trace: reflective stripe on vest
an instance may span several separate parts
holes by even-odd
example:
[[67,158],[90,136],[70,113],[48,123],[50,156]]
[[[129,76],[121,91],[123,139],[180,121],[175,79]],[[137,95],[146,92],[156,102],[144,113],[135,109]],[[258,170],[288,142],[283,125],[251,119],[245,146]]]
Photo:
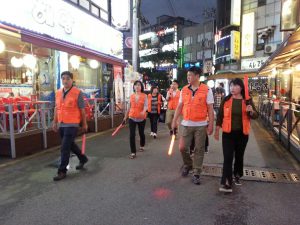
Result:
[[[148,97],[148,113],[151,113],[152,107],[152,94],[149,94]],[[160,113],[162,103],[161,99],[162,99],[160,94],[157,95],[158,103],[158,107],[157,105],[158,113],[159,115]]]
[[146,119],[146,113],[143,115],[141,115],[141,111],[142,113],[144,109],[144,105],[146,97],[147,97],[146,94],[143,93],[139,94],[139,98],[137,102],[135,99],[136,94],[132,94],[130,97],[130,105],[129,118],[144,119]]
[[[223,132],[228,133],[232,132],[231,131],[232,121],[232,103],[233,101],[232,96],[229,100],[224,103],[224,106],[223,110],[224,114],[223,120],[222,127]],[[242,102],[242,118],[243,128],[243,132],[245,135],[249,135],[250,129],[250,120],[247,114],[246,109],[246,104],[244,99]]]
[[170,95],[170,97],[168,103],[168,109],[172,110],[176,110],[177,107],[179,102],[180,95],[180,91],[178,90],[177,89],[176,94],[174,98],[173,95]]
[[183,117],[184,120],[188,120],[196,122],[207,121],[208,112],[207,101],[208,89],[207,85],[203,84],[200,84],[200,85],[193,98],[192,96],[192,92],[188,87],[188,85],[183,88],[182,91],[182,99],[183,107],[182,111]]
[[81,114],[80,110],[78,106],[78,99],[80,92],[79,88],[73,87],[71,89],[65,97],[64,99],[63,96],[63,89],[58,90],[56,94],[56,106],[58,122],[60,123],[73,124],[79,124],[81,120]]

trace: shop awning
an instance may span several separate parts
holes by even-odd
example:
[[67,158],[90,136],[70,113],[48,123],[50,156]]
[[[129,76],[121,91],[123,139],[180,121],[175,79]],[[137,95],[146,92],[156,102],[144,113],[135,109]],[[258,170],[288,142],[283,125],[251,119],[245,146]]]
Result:
[[22,41],[31,43],[39,46],[58,50],[83,57],[84,57],[97,60],[104,63],[107,63],[120,66],[125,66],[126,64],[123,60],[118,58],[101,53],[96,51],[79,46],[60,40],[48,37],[44,35],[37,34],[29,31],[23,30],[21,30],[21,39]]
[[293,66],[293,64],[299,64],[300,60],[300,27],[298,27],[295,31],[286,38],[280,46],[270,57],[262,67],[258,70],[259,76],[269,75],[267,74],[271,73],[274,68],[288,68]]
[[219,71],[215,74],[210,76],[207,78],[209,80],[222,79],[226,79],[243,78],[246,74],[249,77],[255,77],[257,75],[257,71],[256,70],[246,71],[234,71],[228,70],[230,71]]

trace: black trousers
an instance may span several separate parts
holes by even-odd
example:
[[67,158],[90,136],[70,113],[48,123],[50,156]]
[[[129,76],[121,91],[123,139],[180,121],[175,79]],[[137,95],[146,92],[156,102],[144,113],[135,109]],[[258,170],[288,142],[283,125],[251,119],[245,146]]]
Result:
[[78,128],[76,127],[60,127],[59,129],[59,133],[62,141],[61,150],[61,163],[58,169],[58,173],[59,172],[67,173],[67,165],[69,164],[70,152],[72,151],[78,158],[80,162],[84,162],[85,161],[87,157],[81,153],[81,151],[75,142],[74,142],[76,137]]
[[144,131],[146,122],[146,120],[144,120],[141,122],[136,122],[131,119],[129,119],[130,138],[130,143],[131,153],[136,153],[136,144],[135,140],[136,132],[136,126],[138,126],[138,128],[140,139],[140,146],[143,147],[145,146],[145,135]]
[[[233,131],[230,133],[223,133],[222,138],[223,155],[224,159],[223,166],[223,170],[221,182],[222,185],[225,185],[227,180],[229,185],[233,184],[232,183],[232,174],[236,177],[242,177],[243,175],[244,154],[248,140],[249,136],[248,135],[244,135],[242,131],[240,130],[238,131]],[[234,167],[233,172],[232,170],[233,158],[235,158]]]
[[151,132],[156,133],[157,133],[157,129],[158,125],[159,114],[157,113],[149,113],[149,115],[151,126]]

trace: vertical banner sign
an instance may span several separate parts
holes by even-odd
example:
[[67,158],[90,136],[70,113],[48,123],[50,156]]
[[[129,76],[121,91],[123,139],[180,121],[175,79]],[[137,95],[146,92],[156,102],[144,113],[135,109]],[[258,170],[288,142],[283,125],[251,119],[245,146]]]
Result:
[[238,31],[231,31],[231,46],[230,53],[231,59],[235,60],[239,60],[240,58],[240,32]]
[[255,14],[254,12],[250,12],[252,13],[245,14],[243,15],[242,28],[242,50],[241,54],[243,57],[246,56],[252,56],[254,53],[254,38]]
[[113,67],[114,75],[114,82],[115,100],[117,105],[121,106],[122,103],[124,99],[123,88],[123,82],[122,67],[113,65],[115,66]]
[[241,0],[231,0],[231,11],[230,24],[236,26],[240,26],[241,9]]

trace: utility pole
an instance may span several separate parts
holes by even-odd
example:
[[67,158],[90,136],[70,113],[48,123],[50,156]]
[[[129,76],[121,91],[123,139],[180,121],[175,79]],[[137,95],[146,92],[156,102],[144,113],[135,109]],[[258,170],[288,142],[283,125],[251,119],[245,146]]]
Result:
[[132,55],[133,71],[136,72],[137,72],[138,68],[138,55],[139,31],[139,22],[138,13],[140,4],[140,0],[133,0],[133,25],[132,29],[133,33],[133,42],[132,51]]

